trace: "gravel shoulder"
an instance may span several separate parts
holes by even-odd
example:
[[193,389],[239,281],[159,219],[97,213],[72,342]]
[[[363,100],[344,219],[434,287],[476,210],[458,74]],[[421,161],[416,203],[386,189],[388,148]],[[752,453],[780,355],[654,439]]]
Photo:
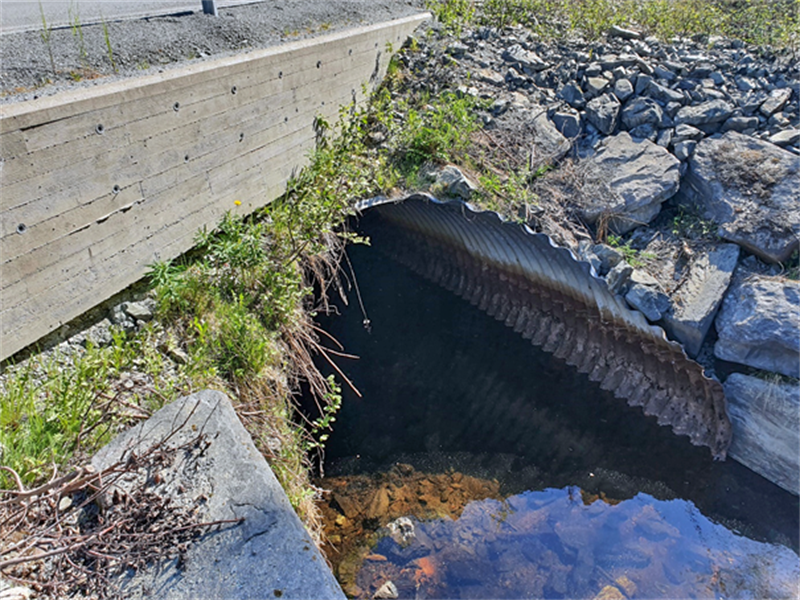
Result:
[[[110,81],[163,71],[176,66],[261,48],[358,26],[367,25],[411,15],[423,10],[424,0],[383,1],[361,0],[272,0],[260,3],[221,9],[217,18],[199,13],[110,22],[106,24],[108,36],[102,24],[85,25],[76,30],[68,28],[50,29],[49,42],[45,41],[42,31],[11,33],[0,36],[0,104],[29,100],[77,87],[87,87]],[[49,59],[51,50],[56,74]]]

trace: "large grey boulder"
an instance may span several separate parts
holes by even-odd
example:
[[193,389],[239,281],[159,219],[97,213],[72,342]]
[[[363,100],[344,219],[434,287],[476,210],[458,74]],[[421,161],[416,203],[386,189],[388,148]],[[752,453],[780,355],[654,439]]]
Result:
[[716,315],[725,293],[728,288],[739,257],[739,247],[734,244],[722,244],[717,247],[696,257],[691,263],[689,274],[685,282],[673,296],[673,310],[664,316],[664,327],[670,337],[682,343],[689,357],[696,357]]
[[800,377],[800,282],[754,275],[749,277],[737,277],[726,295],[715,323],[719,338],[713,351],[718,358],[794,377]]
[[733,106],[727,102],[723,100],[716,99],[692,106],[687,106],[680,109],[675,116],[675,124],[704,125],[725,121],[733,113]]
[[532,121],[531,128],[533,136],[532,143],[533,156],[532,165],[534,169],[543,166],[550,166],[561,160],[571,148],[571,144],[548,118],[546,110],[539,110]]
[[606,180],[610,194],[595,197],[582,207],[582,217],[593,224],[602,216],[609,219],[609,226],[618,233],[624,233],[649,222],[659,213],[662,203],[677,192],[680,180],[679,169],[680,162],[663,148],[647,140],[634,141],[626,131],[606,139],[597,154],[591,158],[591,167],[597,175]]
[[733,429],[733,437],[727,455],[736,460],[794,495],[800,495],[800,387],[796,384],[781,383],[775,380],[769,381],[736,373],[729,376],[724,385],[729,415]]
[[616,96],[610,93],[606,93],[589,101],[586,107],[586,117],[589,122],[597,128],[597,130],[606,135],[613,133],[617,125],[620,108],[620,103]]
[[[101,470],[135,455],[141,455],[158,443],[174,448],[187,445],[173,465],[164,467],[159,474],[159,489],[170,496],[172,503],[192,502],[202,496],[198,517],[204,522],[243,518],[243,523],[203,535],[191,544],[181,566],[176,559],[149,566],[122,580],[122,595],[126,598],[192,599],[197,598],[253,599],[260,598],[346,598],[290,504],[282,488],[235,413],[226,395],[220,392],[207,390],[180,399],[161,409],[145,422],[121,434],[92,459],[93,467]],[[204,451],[190,453],[188,444],[201,433],[205,434],[208,444]],[[155,478],[153,472],[143,477]]]
[[723,239],[736,243],[768,262],[786,262],[800,244],[800,157],[780,148],[772,143],[731,131],[720,137],[706,138],[699,142],[689,162],[689,166],[681,188],[681,194],[700,209],[704,217],[720,224],[720,234]]

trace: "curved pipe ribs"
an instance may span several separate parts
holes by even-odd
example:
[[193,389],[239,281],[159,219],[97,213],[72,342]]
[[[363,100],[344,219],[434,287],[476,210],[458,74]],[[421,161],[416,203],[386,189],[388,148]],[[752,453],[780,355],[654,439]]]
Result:
[[715,459],[724,459],[732,434],[721,383],[705,376],[701,366],[688,358],[678,343],[668,341],[662,329],[649,324],[640,312],[629,309],[625,301],[609,291],[605,282],[594,275],[588,263],[578,261],[568,249],[556,247],[546,235],[533,232],[526,226],[504,221],[494,212],[477,212],[461,201],[442,203],[419,193],[399,202],[377,199],[359,204],[364,227],[373,235],[373,243],[416,272],[471,302],[533,343],[560,358],[632,406],[641,406],[646,415],[656,416],[660,425],[670,425],[676,434],[688,436],[693,444],[709,446]]

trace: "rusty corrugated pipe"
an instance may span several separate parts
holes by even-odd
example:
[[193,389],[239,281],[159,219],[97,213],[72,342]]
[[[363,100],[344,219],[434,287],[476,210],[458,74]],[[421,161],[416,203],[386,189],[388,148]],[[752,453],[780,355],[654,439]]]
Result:
[[732,432],[721,383],[704,375],[701,365],[688,358],[680,345],[667,339],[662,329],[649,324],[640,312],[630,309],[624,301],[609,290],[604,280],[595,276],[589,264],[578,260],[568,249],[556,247],[546,235],[532,232],[527,226],[505,221],[493,211],[478,212],[462,201],[440,202],[427,195],[415,194],[401,201],[378,199],[358,204],[358,210],[377,227],[387,226],[392,230],[379,238],[394,258],[429,279],[464,298],[556,357],[561,358],[617,397],[626,399],[631,406],[640,406],[647,415],[656,416],[660,425],[670,425],[676,434],[688,436],[694,445],[707,445],[716,459],[725,459]]

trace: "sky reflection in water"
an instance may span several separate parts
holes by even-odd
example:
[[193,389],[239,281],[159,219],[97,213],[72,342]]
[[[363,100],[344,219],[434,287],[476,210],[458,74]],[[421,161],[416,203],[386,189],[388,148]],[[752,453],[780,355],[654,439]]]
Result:
[[800,584],[800,558],[786,547],[754,541],[736,534],[704,517],[691,501],[679,500],[661,501],[643,493],[614,505],[582,494],[578,487],[519,493],[503,501],[486,500],[469,503],[458,520],[415,521],[415,538],[403,547],[389,536],[382,538],[373,552],[388,559],[385,563],[367,561],[356,579],[363,590],[376,585],[375,580],[391,574],[402,598],[593,598],[601,592],[608,598],[797,598]]

